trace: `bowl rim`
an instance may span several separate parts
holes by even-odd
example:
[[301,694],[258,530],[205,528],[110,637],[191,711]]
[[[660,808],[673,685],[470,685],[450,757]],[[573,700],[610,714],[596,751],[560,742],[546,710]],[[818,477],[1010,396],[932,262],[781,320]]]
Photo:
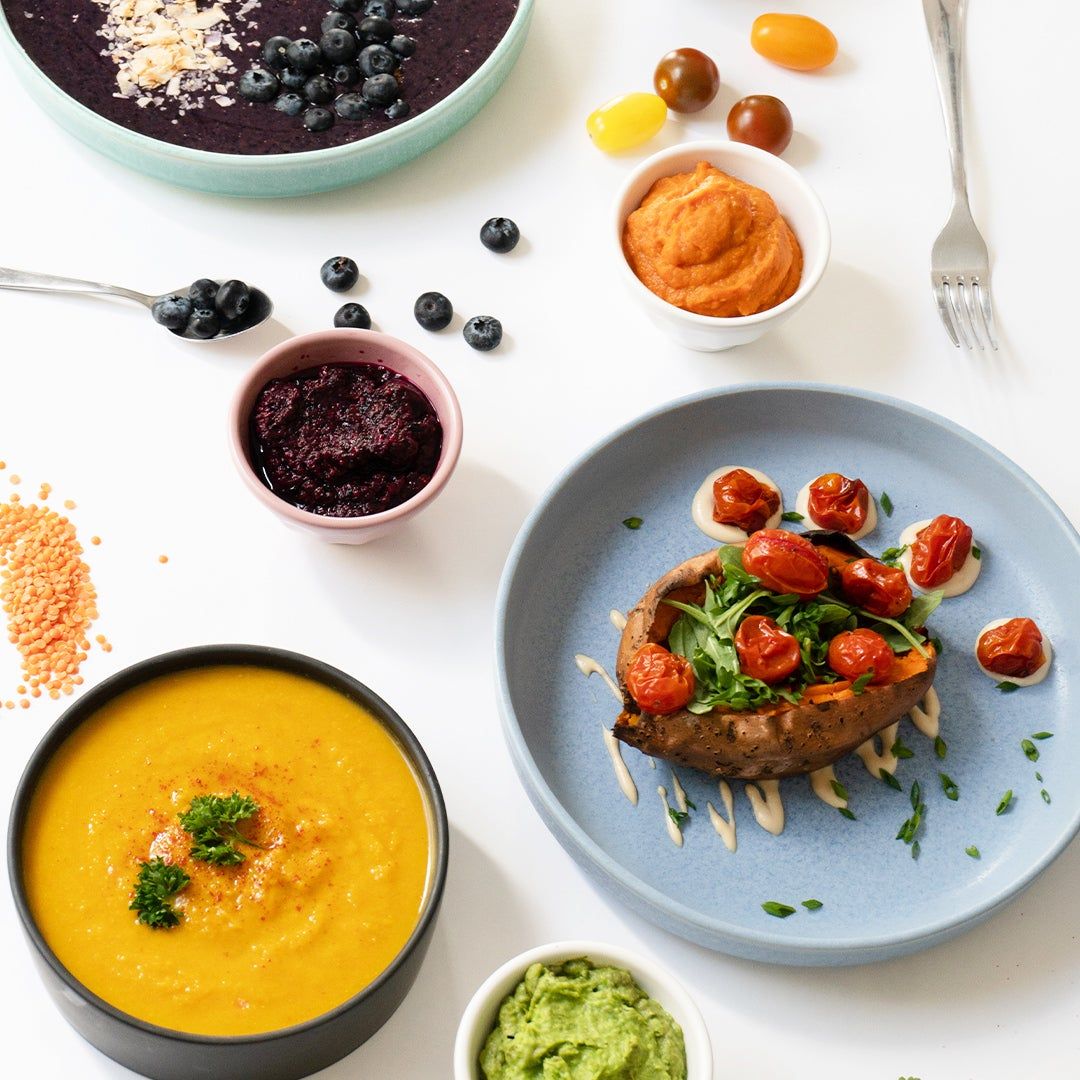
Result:
[[[786,314],[801,304],[817,286],[827,266],[831,250],[831,227],[823,203],[814,189],[798,170],[781,158],[751,145],[716,138],[682,142],[658,151],[635,166],[619,187],[613,203],[613,219],[616,253],[623,277],[632,291],[655,310],[670,318],[678,318],[695,327],[742,329],[759,325]],[[697,156],[723,169],[713,158],[727,158],[739,162],[755,162],[786,177],[805,201],[820,239],[820,248],[811,264],[804,263],[802,276],[796,291],[780,304],[755,314],[743,316],[714,316],[688,311],[656,295],[638,277],[628,263],[622,245],[622,236],[627,218],[634,208],[626,209],[625,204],[632,189],[640,183],[642,176],[664,163],[689,156]],[[805,242],[799,239],[805,255]]]
[[693,1076],[689,1080],[711,1080],[713,1060],[711,1040],[707,1025],[698,1005],[688,990],[664,965],[635,950],[594,940],[568,939],[536,946],[508,959],[486,977],[473,994],[462,1013],[455,1036],[453,1056],[454,1080],[478,1080],[479,1074],[469,1054],[469,1044],[481,1018],[496,996],[505,997],[507,992],[502,987],[512,975],[519,982],[529,966],[537,962],[548,963],[583,957],[596,963],[622,967],[637,980],[641,976],[663,988],[657,994],[645,991],[670,1013],[669,1005],[674,1003],[683,1019],[674,1017],[682,1029],[689,1059],[691,1047],[704,1066],[702,1077]]
[[[379,331],[350,328],[335,328],[293,336],[268,350],[246,371],[233,395],[229,410],[229,436],[234,461],[246,485],[262,503],[291,522],[336,533],[385,525],[409,516],[441,492],[456,468],[463,442],[463,421],[459,400],[447,376],[427,355],[401,339]],[[332,517],[305,510],[290,503],[272,490],[259,478],[249,457],[246,430],[250,417],[244,407],[246,397],[257,392],[272,378],[265,373],[287,355],[329,340],[368,342],[371,348],[386,350],[390,355],[405,354],[433,380],[443,398],[443,408],[425,393],[442,426],[443,440],[439,461],[430,481],[410,498],[389,509],[365,516]],[[333,363],[350,364],[380,364],[400,374],[394,363],[383,359],[345,357]],[[295,369],[301,371],[320,365],[314,363]]]
[[[383,699],[362,682],[338,668],[304,654],[272,646],[244,644],[215,644],[188,647],[147,657],[105,678],[69,705],[41,739],[20,776],[11,805],[7,842],[7,867],[15,908],[25,933],[38,956],[75,996],[116,1022],[141,1033],[175,1041],[205,1046],[240,1046],[270,1042],[321,1028],[373,998],[400,970],[425,937],[437,915],[447,879],[449,848],[449,828],[444,796],[431,763],[419,740],[397,712]],[[430,883],[413,931],[386,968],[370,983],[332,1009],[294,1025],[251,1034],[231,1036],[199,1034],[161,1026],[125,1012],[94,993],[69,971],[52,950],[32,915],[26,893],[21,856],[25,820],[38,780],[58,749],[77,728],[111,700],[130,689],[167,674],[218,665],[255,666],[293,673],[317,681],[361,704],[389,732],[411,764],[430,811],[432,821]]]
[[263,162],[270,166],[297,162],[324,165],[349,156],[361,147],[379,149],[396,143],[439,124],[444,113],[452,110],[469,89],[485,80],[501,62],[504,54],[529,25],[535,0],[517,0],[517,9],[505,32],[484,62],[459,86],[429,108],[394,127],[338,146],[275,154],[235,154],[205,150],[165,141],[125,127],[99,113],[65,91],[46,74],[21,45],[13,30],[4,4],[0,2],[0,42],[62,101],[65,107],[72,108],[86,123],[104,125],[110,138],[130,147],[160,153],[191,164],[256,168]]

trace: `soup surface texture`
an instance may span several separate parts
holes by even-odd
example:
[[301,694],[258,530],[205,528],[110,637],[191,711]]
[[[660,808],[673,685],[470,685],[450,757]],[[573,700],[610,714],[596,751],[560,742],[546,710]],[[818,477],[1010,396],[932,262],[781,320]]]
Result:
[[[96,995],[140,1019],[185,1032],[213,1035],[250,1035],[301,1023],[336,1007],[374,980],[390,963],[416,927],[430,872],[428,812],[417,779],[398,745],[376,719],[337,691],[301,676],[256,666],[222,665],[161,676],[116,698],[79,726],[54,755],[33,796],[24,838],[24,871],[31,912],[48,943],[65,966]],[[240,844],[244,862],[220,867],[190,857],[192,839],[177,820],[196,796],[234,792],[254,797],[260,812],[242,825],[244,835],[262,847]],[[141,862],[159,857],[183,867],[191,882],[172,899],[180,924],[168,929],[147,927],[128,909]]]

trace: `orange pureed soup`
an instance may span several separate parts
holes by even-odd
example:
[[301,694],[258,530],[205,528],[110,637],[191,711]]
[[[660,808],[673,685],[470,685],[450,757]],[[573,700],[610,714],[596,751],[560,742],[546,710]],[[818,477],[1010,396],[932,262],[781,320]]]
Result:
[[[255,666],[221,665],[160,676],[119,696],[81,724],[52,757],[33,794],[24,835],[24,877],[31,911],[48,944],[72,974],[102,999],[144,1021],[207,1036],[267,1032],[311,1019],[345,1002],[387,968],[417,925],[430,879],[430,812],[411,765],[387,730],[364,709],[333,689],[305,677]],[[198,795],[228,796],[235,791],[256,801],[259,812],[237,826],[251,843],[235,843],[245,858],[236,866],[220,866],[191,857],[192,838],[178,820]],[[180,923],[170,928],[151,928],[129,909],[141,863],[158,858],[181,867],[191,879],[171,900]]]

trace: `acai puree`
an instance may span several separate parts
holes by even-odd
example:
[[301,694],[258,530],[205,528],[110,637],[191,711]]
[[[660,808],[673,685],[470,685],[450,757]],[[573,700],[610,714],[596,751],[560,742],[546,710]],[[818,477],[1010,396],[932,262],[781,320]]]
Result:
[[664,1008],[645,993],[626,969],[595,965],[583,957],[552,966],[536,963],[529,967],[522,981],[500,1006],[497,1026],[488,1037],[479,1058],[485,1080],[687,1080],[686,1054],[682,1030]]

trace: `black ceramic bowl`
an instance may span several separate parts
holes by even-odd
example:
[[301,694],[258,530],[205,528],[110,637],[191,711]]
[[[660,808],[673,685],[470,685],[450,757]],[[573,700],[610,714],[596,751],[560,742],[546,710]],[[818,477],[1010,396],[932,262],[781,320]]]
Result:
[[[92,1045],[123,1065],[156,1080],[298,1080],[341,1059],[372,1036],[402,1003],[418,974],[432,934],[445,883],[448,860],[448,822],[440,788],[427,756],[414,735],[392,708],[363,684],[337,669],[302,655],[273,648],[247,645],[216,645],[184,649],[146,659],[112,676],[74,702],[40,742],[21,777],[13,802],[8,840],[8,868],[16,907],[43,982],[63,1016]],[[300,1025],[255,1035],[224,1037],[194,1035],[150,1024],[121,1011],[89,991],[59,961],[36,926],[27,901],[22,868],[22,839],[27,812],[37,781],[57,748],[80,724],[116,696],[155,677],[179,671],[220,664],[256,665],[294,673],[323,683],[363,706],[391,732],[414,767],[431,815],[432,850],[430,877],[426,898],[413,933],[392,963],[374,982],[336,1008]]]

